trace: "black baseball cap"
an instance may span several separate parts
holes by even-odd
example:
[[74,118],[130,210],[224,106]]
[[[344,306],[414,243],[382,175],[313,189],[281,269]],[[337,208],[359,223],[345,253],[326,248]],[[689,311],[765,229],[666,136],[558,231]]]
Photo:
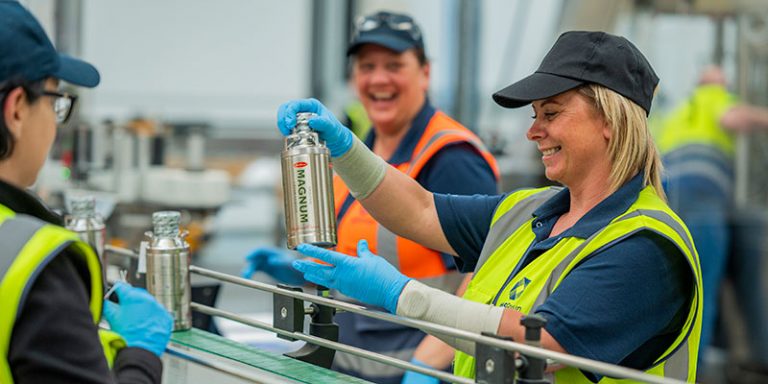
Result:
[[77,85],[87,87],[95,87],[100,81],[100,76],[95,67],[86,62],[60,53],[56,50],[40,24],[31,13],[15,0],[0,0],[0,84],[13,79],[19,79],[30,82],[52,77]]
[[517,108],[528,104],[533,101],[547,98],[588,83],[595,83],[606,87],[633,101],[649,113],[654,92],[659,80],[652,67],[640,51],[626,38],[602,32],[570,31],[562,34],[544,58],[539,67],[532,75],[520,80],[493,94],[493,98],[496,103],[507,108]]
[[376,44],[400,53],[412,48],[417,48],[424,49],[424,44],[421,30],[412,18],[408,15],[383,11],[373,14],[358,18],[355,24],[352,38],[348,46],[347,53],[348,56],[354,54],[363,44]]

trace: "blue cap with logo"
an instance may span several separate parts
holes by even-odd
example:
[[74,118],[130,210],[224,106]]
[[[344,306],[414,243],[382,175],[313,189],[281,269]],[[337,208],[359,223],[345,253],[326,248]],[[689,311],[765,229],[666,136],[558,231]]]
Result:
[[40,24],[31,13],[15,0],[0,0],[0,84],[13,79],[31,82],[53,77],[77,85],[87,87],[94,87],[100,83],[100,76],[95,67],[86,62],[60,53],[56,50]]
[[412,48],[424,49],[424,44],[421,29],[409,15],[381,11],[374,14],[358,18],[355,24],[352,38],[347,50],[347,55],[353,55],[363,44],[372,44],[379,45],[399,53]]

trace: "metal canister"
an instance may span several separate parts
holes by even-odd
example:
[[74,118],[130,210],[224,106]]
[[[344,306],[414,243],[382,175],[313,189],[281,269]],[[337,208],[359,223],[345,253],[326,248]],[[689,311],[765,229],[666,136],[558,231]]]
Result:
[[287,246],[291,249],[302,243],[308,243],[323,247],[331,247],[336,245],[336,221],[334,203],[332,173],[330,166],[330,153],[324,142],[320,140],[316,132],[310,129],[308,121],[315,113],[298,113],[297,124],[290,136],[286,136],[281,158],[287,239]]
[[147,289],[174,317],[174,330],[183,330],[190,329],[192,325],[192,314],[190,306],[191,294],[190,274],[189,270],[191,259],[188,243],[184,239],[187,233],[179,231],[180,213],[176,211],[158,211],[152,215],[153,232],[147,232],[148,241],[146,247],[146,281]]
[[97,254],[101,262],[102,272],[102,280],[106,282],[106,278],[107,262],[105,253],[106,233],[106,227],[103,218],[95,212],[95,199],[91,196],[80,196],[72,199],[70,206],[70,214],[65,217],[65,227],[74,232],[85,242],[89,244]]

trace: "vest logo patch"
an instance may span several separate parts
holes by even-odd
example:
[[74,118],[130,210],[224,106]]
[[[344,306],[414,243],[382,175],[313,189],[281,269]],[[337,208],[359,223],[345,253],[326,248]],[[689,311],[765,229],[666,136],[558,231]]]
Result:
[[511,289],[509,295],[509,299],[512,300],[516,300],[524,291],[526,287],[530,284],[531,280],[525,277],[521,280],[520,280],[516,283],[514,285]]

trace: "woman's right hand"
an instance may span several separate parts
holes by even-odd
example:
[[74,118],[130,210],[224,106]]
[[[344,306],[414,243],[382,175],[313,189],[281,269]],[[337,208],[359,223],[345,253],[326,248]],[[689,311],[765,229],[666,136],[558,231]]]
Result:
[[318,116],[309,120],[309,124],[310,128],[317,132],[322,140],[324,140],[330,151],[331,157],[337,157],[341,156],[351,148],[353,141],[353,134],[348,128],[341,124],[335,116],[321,103],[315,99],[302,99],[300,100],[292,100],[281,105],[278,110],[277,123],[279,129],[284,136],[290,135],[296,124],[297,117],[297,113],[304,112],[309,112],[316,113]]

